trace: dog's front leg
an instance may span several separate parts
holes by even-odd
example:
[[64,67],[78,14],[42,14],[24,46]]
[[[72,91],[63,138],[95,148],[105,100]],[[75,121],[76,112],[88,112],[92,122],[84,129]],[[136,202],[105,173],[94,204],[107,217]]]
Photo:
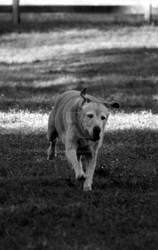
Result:
[[86,171],[86,177],[83,188],[85,192],[86,191],[91,191],[92,189],[92,187],[93,177],[96,165],[97,154],[95,154],[90,157],[91,158],[86,159],[85,163]]
[[83,178],[85,177],[85,174],[82,167],[82,163],[78,161],[76,152],[77,148],[77,145],[71,143],[67,143],[66,148],[66,155],[69,161],[72,165],[75,172],[75,175],[76,179]]

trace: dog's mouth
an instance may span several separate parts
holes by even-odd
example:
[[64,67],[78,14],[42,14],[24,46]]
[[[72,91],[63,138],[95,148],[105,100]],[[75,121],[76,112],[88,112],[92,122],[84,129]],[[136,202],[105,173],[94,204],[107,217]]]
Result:
[[100,136],[98,135],[93,135],[92,140],[93,141],[99,141],[100,140]]
[[93,133],[93,141],[97,141],[100,140],[100,133],[101,131],[99,127],[97,125],[95,128],[94,126]]

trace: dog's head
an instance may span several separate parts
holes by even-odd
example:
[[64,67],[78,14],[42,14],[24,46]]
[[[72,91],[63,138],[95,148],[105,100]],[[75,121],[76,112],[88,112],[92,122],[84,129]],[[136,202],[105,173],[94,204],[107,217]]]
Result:
[[90,137],[93,141],[99,141],[101,137],[102,137],[104,132],[105,126],[107,122],[110,110],[110,108],[119,108],[119,104],[114,102],[110,103],[103,102],[96,99],[96,101],[94,100],[89,98],[88,95],[86,98],[86,91],[85,89],[81,91],[81,94],[80,94],[83,99],[81,106],[80,115],[80,119],[83,129],[87,131]]

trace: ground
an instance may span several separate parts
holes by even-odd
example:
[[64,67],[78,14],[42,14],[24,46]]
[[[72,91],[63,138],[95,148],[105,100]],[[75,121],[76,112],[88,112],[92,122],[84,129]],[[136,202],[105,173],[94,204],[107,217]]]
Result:
[[[157,249],[158,241],[158,118],[158,72],[157,27],[108,26],[96,27],[64,27],[47,32],[11,33],[1,34],[0,39],[0,188],[0,243],[1,249],[14,249],[19,250],[32,249],[109,250]],[[101,96],[109,100],[116,100],[120,102],[122,108],[116,113],[112,112],[107,125],[103,146],[99,153],[92,192],[82,192],[82,184],[75,180],[74,174],[64,156],[62,144],[57,145],[59,154],[55,162],[47,162],[46,157],[47,144],[46,133],[48,114],[58,93],[68,89],[80,89],[88,86],[88,92],[96,96]]]

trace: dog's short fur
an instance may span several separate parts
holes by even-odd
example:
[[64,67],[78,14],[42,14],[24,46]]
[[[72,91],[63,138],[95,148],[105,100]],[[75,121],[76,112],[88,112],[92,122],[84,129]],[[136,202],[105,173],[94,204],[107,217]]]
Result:
[[65,145],[66,155],[73,168],[75,172],[76,179],[84,179],[84,184],[83,188],[86,192],[92,189],[92,185],[93,177],[96,165],[96,162],[98,151],[102,144],[105,126],[109,115],[109,108],[119,108],[119,103],[106,103],[105,101],[86,94],[86,89],[83,89],[81,92],[72,90],[73,91],[67,91],[62,94],[58,97],[56,102],[54,108],[50,114],[48,124],[48,139],[50,143],[48,150],[48,159],[51,160],[55,157],[55,147],[57,138],[60,138]]

